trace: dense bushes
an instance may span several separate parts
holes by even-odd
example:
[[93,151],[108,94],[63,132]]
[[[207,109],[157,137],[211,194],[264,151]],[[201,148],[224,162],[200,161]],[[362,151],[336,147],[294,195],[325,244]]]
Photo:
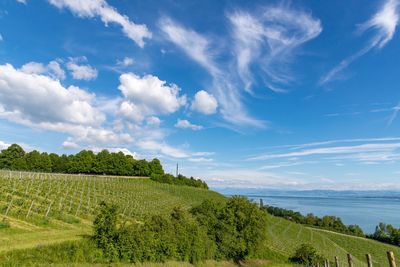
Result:
[[64,155],[60,156],[54,153],[41,153],[35,150],[27,153],[16,143],[6,149],[1,151],[0,156],[0,169],[27,171],[46,172],[80,174],[101,174],[114,175],[137,176],[149,176],[152,174],[165,174],[160,161],[154,158],[152,161],[138,160],[129,155],[124,155],[122,152],[114,153],[104,150],[96,154],[89,150],[83,150],[74,155]]
[[183,185],[208,189],[208,185],[203,181],[199,179],[196,179],[192,177],[189,178],[180,174],[176,177],[170,174],[166,174],[152,173],[153,174],[149,177],[153,180],[161,183],[174,184],[179,185]]
[[400,229],[393,226],[389,224],[381,223],[376,227],[374,234],[367,236],[370,238],[383,242],[391,244],[398,246],[400,246]]
[[365,236],[365,235],[359,225],[344,225],[340,218],[335,216],[325,216],[320,218],[312,214],[308,214],[305,216],[298,212],[282,208],[270,206],[264,206],[263,208],[272,215],[285,218],[292,221],[297,223],[304,224],[329,230],[342,233],[358,236]]
[[255,254],[261,242],[265,237],[266,226],[265,215],[256,205],[241,197],[233,197],[224,204],[207,201],[189,211],[176,207],[169,216],[154,216],[146,219],[142,222],[127,222],[117,227],[116,207],[102,203],[99,213],[94,222],[94,239],[99,247],[104,251],[110,261],[119,260],[130,262],[143,262],[147,261],[162,262],[169,260],[185,261],[193,263],[209,259],[232,259],[238,262],[248,258]]
[[315,248],[308,244],[302,244],[295,252],[293,256],[290,259],[292,262],[300,264],[304,266],[318,266],[324,262],[323,257],[319,255],[318,254]]

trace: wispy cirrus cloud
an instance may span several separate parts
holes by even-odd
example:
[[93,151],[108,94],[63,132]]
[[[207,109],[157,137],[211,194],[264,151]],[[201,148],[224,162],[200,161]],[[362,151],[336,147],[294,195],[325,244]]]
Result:
[[249,125],[259,127],[264,127],[264,122],[258,120],[249,115],[242,103],[241,96],[239,89],[231,80],[230,73],[225,71],[216,61],[215,54],[212,42],[205,36],[185,27],[174,21],[170,18],[164,17],[159,22],[159,26],[166,36],[167,39],[183,50],[185,54],[189,56],[193,60],[198,63],[209,72],[213,79],[211,89],[221,107],[220,111],[224,119],[235,125]]
[[122,27],[122,31],[127,37],[135,42],[139,47],[144,47],[145,43],[144,39],[148,39],[152,37],[152,33],[150,32],[146,25],[142,24],[137,24],[133,22],[125,15],[120,14],[115,8],[111,6],[104,0],[92,0],[88,1],[74,0],[48,0],[50,4],[55,6],[60,9],[64,8],[68,9],[75,15],[79,17],[86,18],[90,18],[99,17],[103,21],[105,25],[112,23],[117,24]]
[[262,72],[259,78],[272,90],[276,92],[284,92],[280,85],[285,85],[294,78],[289,74],[288,66],[294,56],[294,51],[303,44],[319,35],[322,30],[321,22],[306,12],[293,9],[288,5],[262,7],[262,12],[249,12],[237,10],[226,15],[230,25],[230,40],[233,45],[222,49],[224,45],[209,36],[199,33],[180,24],[168,17],[163,17],[159,22],[159,26],[166,38],[177,46],[189,57],[207,70],[212,78],[210,89],[218,102],[221,115],[228,123],[238,126],[266,127],[266,122],[255,118],[249,114],[244,104],[244,92],[252,94],[252,85],[255,80],[252,68],[255,64],[257,69]]
[[368,30],[374,30],[374,34],[363,48],[343,60],[326,74],[320,78],[319,85],[322,85],[332,81],[338,78],[338,75],[354,61],[368,52],[373,49],[380,49],[384,47],[393,37],[396,31],[396,29],[399,23],[399,8],[400,0],[386,0],[379,10],[367,21],[360,25],[359,29],[362,33]]
[[236,11],[228,15],[228,18],[231,23],[234,43],[234,52],[236,57],[237,69],[239,75],[244,83],[246,91],[251,92],[251,87],[255,79],[251,70],[251,66],[258,65],[269,78],[263,80],[271,90],[277,92],[286,92],[281,87],[288,84],[293,79],[288,66],[294,57],[293,52],[301,45],[315,38],[322,32],[322,28],[320,20],[308,13],[300,10],[295,10],[284,4],[276,6],[269,6],[262,9],[262,12],[256,12],[252,13],[241,11]]

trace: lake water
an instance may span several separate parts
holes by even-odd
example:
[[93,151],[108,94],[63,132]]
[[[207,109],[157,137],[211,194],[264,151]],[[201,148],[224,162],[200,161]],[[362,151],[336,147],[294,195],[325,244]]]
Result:
[[315,190],[309,191],[286,191],[258,189],[237,189],[227,188],[223,189],[214,189],[227,196],[234,195],[243,195],[258,202],[262,198],[264,205],[269,205],[289,209],[300,212],[304,215],[312,213],[320,217],[327,215],[333,215],[341,218],[345,224],[358,224],[367,233],[373,233],[377,224],[383,222],[394,225],[396,227],[400,227],[400,192],[390,191],[319,191]]

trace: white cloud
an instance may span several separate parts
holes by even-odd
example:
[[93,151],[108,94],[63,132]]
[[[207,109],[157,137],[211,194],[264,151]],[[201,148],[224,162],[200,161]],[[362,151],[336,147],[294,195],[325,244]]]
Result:
[[115,144],[132,142],[132,138],[129,134],[116,132],[110,129],[103,128],[102,124],[106,122],[106,116],[100,109],[95,106],[96,98],[95,94],[90,93],[75,86],[64,87],[59,81],[42,74],[26,73],[21,70],[16,69],[11,64],[0,65],[0,118],[6,119],[13,122],[35,128],[65,133],[74,138],[68,140],[69,142],[88,143],[111,143]]
[[[94,68],[89,65],[85,65],[77,63],[81,60],[78,58],[71,58],[69,62],[66,65],[67,69],[71,72],[72,77],[77,80],[87,80],[87,81],[96,79],[98,74],[98,71]],[[85,57],[82,57],[83,61],[87,61]]]
[[138,142],[138,146],[142,149],[147,150],[158,152],[163,154],[169,156],[176,158],[185,158],[190,157],[188,153],[178,148],[175,148],[163,142],[159,142],[152,140],[143,140]]
[[207,70],[213,79],[211,87],[210,87],[221,106],[221,113],[224,119],[235,125],[245,125],[259,127],[264,127],[264,122],[255,119],[248,115],[241,101],[241,95],[239,89],[235,86],[231,80],[231,74],[221,70],[215,60],[215,52],[211,52],[211,43],[208,38],[190,29],[188,29],[180,25],[169,18],[162,18],[159,23],[161,30],[165,33],[167,38],[181,49],[191,58]]
[[362,155],[362,153],[390,152],[396,149],[400,148],[400,143],[385,143],[379,144],[374,143],[370,144],[365,144],[350,146],[323,147],[317,148],[307,149],[298,151],[283,153],[276,153],[266,154],[254,157],[249,158],[249,160],[265,160],[281,158],[288,158],[310,156],[316,155],[339,154],[358,154]]
[[27,0],[15,0],[19,3],[27,5],[25,4],[27,4]]
[[23,65],[20,69],[23,72],[29,74],[43,74],[51,76],[51,77],[56,79],[63,80],[65,79],[65,72],[61,67],[58,61],[55,60],[51,61],[46,65],[42,63],[34,62],[30,62]]
[[363,32],[370,29],[375,29],[375,34],[362,49],[342,61],[320,79],[319,84],[321,85],[331,81],[337,79],[340,72],[342,71],[355,60],[362,56],[368,52],[372,49],[376,48],[380,49],[384,47],[393,37],[395,33],[397,26],[399,22],[399,0],[386,0],[386,1],[376,14],[373,15],[368,21],[361,25],[360,31]]
[[210,158],[198,157],[200,158],[190,158],[187,160],[191,162],[202,163],[207,162],[211,162],[214,160]]
[[95,108],[91,104],[95,96],[75,86],[63,87],[60,82],[44,75],[27,73],[22,70],[18,70],[9,64],[4,65],[0,65],[0,114],[3,116],[7,115],[34,122],[53,122],[72,123],[90,125],[98,125],[104,122],[105,116]]
[[155,116],[152,116],[148,117],[146,121],[147,125],[155,127],[157,127],[161,124],[161,120],[157,117]]
[[122,60],[117,60],[117,65],[120,66],[126,67],[134,64],[134,60],[133,59],[129,57],[126,57]]
[[0,151],[8,148],[11,144],[7,143],[3,142],[5,141],[0,141]]
[[151,38],[152,34],[144,24],[137,24],[133,22],[125,15],[120,14],[115,8],[111,6],[104,0],[88,0],[84,1],[80,0],[48,0],[50,3],[60,9],[67,8],[74,14],[79,17],[88,18],[100,17],[107,27],[108,23],[112,23],[120,25],[124,34],[129,38],[135,42],[141,47],[144,47],[144,39]]
[[216,112],[218,105],[217,101],[213,95],[203,90],[200,90],[195,94],[194,99],[192,102],[191,107],[192,110],[195,111],[208,115],[216,113]]
[[0,33],[0,42],[5,40],[3,38],[3,37]]
[[179,93],[180,89],[174,84],[169,85],[164,81],[160,80],[158,77],[151,75],[147,75],[140,77],[132,73],[121,74],[119,89],[122,93],[124,97],[124,100],[121,105],[121,114],[135,122],[141,122],[145,116],[160,114],[168,114],[176,112],[178,109],[186,104],[186,95],[180,96]]
[[121,152],[125,155],[128,155],[133,157],[134,158],[138,158],[138,154],[135,152],[133,152],[127,148],[119,147],[89,147],[91,148],[87,148],[95,153],[98,153],[105,149],[106,150],[107,150],[111,153],[117,153]]
[[271,90],[278,92],[285,92],[279,85],[288,83],[292,78],[288,71],[288,62],[292,60],[294,50],[306,42],[318,36],[322,31],[322,27],[320,21],[314,18],[309,14],[305,12],[292,9],[284,5],[279,6],[270,6],[265,8],[262,13],[255,13],[251,14],[247,12],[238,11],[228,15],[232,28],[235,49],[237,68],[238,73],[244,83],[246,91],[251,92],[251,88],[254,78],[251,69],[252,63],[258,63],[271,80],[264,80]]
[[178,119],[176,124],[175,125],[176,128],[187,129],[195,130],[199,130],[203,129],[203,126],[199,125],[196,125],[191,123],[187,120]]
[[69,140],[65,140],[62,145],[62,148],[68,150],[72,149],[76,149],[80,147],[79,145],[72,141],[73,140],[67,139]]

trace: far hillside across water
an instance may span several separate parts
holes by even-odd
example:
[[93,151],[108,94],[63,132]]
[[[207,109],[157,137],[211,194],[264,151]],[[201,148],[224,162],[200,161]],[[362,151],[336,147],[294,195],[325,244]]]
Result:
[[296,191],[284,190],[252,189],[224,188],[219,188],[215,190],[227,196],[234,195],[244,195],[256,201],[263,199],[264,204],[288,209],[300,212],[305,215],[309,213],[312,213],[318,216],[333,215],[341,218],[345,224],[359,224],[365,233],[373,233],[377,224],[383,222],[399,227],[398,214],[400,214],[400,191],[341,191],[319,190]]

